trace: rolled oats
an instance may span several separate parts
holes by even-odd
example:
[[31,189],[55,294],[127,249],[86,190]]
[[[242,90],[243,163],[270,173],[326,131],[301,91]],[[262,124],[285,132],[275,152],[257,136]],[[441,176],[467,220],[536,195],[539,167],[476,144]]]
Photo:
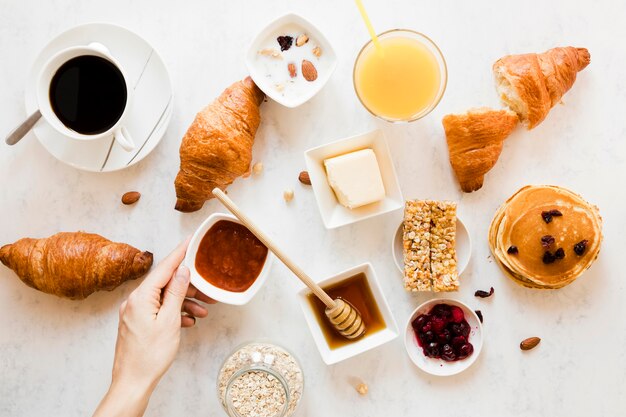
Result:
[[[282,348],[274,345],[263,343],[251,343],[238,350],[227,359],[219,372],[218,381],[218,390],[222,404],[226,410],[229,401],[239,415],[246,417],[271,417],[280,416],[287,400],[287,396],[282,384],[271,372],[279,373],[287,384],[289,392],[289,400],[286,411],[284,416],[290,416],[295,410],[301,398],[303,391],[303,374],[300,367],[294,357]],[[231,381],[234,374],[242,370],[246,370],[235,379]],[[229,381],[228,398],[226,398]]]

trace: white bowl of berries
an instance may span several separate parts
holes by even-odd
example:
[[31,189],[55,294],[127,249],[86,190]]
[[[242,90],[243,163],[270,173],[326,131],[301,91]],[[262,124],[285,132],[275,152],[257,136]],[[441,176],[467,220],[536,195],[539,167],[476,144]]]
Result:
[[420,305],[411,315],[406,323],[405,338],[405,347],[410,358],[421,370],[430,374],[440,376],[448,376],[457,374],[465,370],[475,362],[481,351],[483,340],[481,321],[475,312],[462,302],[451,299],[432,299]]

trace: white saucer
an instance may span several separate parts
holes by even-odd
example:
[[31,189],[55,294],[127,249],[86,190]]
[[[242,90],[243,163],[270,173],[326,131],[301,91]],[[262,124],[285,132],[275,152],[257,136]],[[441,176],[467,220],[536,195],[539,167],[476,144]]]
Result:
[[[456,231],[456,243],[457,265],[458,275],[460,276],[465,270],[470,261],[472,249],[471,239],[468,231],[461,219],[457,217]],[[392,244],[392,251],[394,262],[401,273],[404,274],[403,241],[403,222],[401,222],[393,237]]]
[[37,109],[35,88],[38,75],[45,62],[59,50],[76,45],[84,45],[96,41],[106,46],[127,72],[134,90],[134,98],[126,126],[138,148],[128,153],[113,140],[113,136],[86,142],[80,142],[69,138],[56,131],[44,120],[40,120],[33,129],[40,142],[51,154],[64,163],[83,170],[97,172],[108,172],[122,169],[137,163],[150,153],[160,141],[166,130],[172,115],[172,93],[171,84],[166,67],[157,52],[142,38],[129,30],[116,25],[100,23],[91,23],[72,28],[56,37],[45,46],[35,61],[29,74],[25,92],[26,113],[30,114]]

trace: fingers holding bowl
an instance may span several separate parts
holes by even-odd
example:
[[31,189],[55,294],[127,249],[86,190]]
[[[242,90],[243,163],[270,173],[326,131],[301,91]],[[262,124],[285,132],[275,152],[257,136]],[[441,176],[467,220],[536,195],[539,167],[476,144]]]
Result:
[[187,298],[195,298],[195,299],[208,304],[215,304],[218,302],[207,296],[198,290],[197,289],[193,284],[190,284],[186,295]]
[[194,326],[196,321],[196,318],[192,316],[186,315],[182,315],[181,318],[181,327],[184,328],[189,328]]

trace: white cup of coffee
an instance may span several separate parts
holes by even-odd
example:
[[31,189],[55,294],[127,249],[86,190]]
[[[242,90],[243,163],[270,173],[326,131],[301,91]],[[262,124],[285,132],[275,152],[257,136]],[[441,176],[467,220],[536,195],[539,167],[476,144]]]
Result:
[[75,140],[86,141],[95,140],[112,135],[122,148],[128,151],[135,149],[135,145],[124,124],[132,103],[132,89],[125,71],[104,45],[97,43],[92,43],[85,46],[70,47],[59,52],[49,59],[39,74],[36,92],[39,109],[44,119],[56,130],[67,137]]

